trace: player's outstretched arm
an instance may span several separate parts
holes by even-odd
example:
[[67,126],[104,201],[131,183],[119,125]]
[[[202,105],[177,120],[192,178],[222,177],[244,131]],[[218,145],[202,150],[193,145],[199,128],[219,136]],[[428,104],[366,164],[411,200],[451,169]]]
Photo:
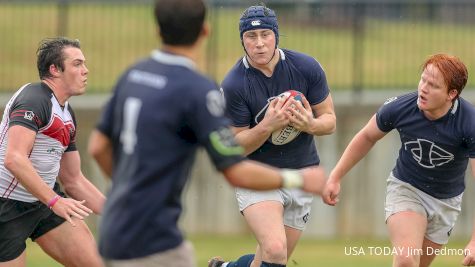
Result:
[[97,214],[101,214],[103,206],[105,201],[105,197],[100,190],[87,179],[82,172],[80,166],[81,166],[80,155],[78,151],[71,151],[63,154],[61,161],[61,166],[58,177],[62,184],[66,193],[73,198],[77,200],[85,200],[85,205]]
[[331,172],[322,196],[324,203],[331,205],[336,205],[340,191],[340,187],[341,179],[363,158],[364,158],[377,141],[387,134],[379,129],[376,122],[376,114],[369,121],[365,127],[357,133],[348,145],[334,168]]
[[105,135],[101,132],[95,128],[91,134],[89,141],[88,148],[88,152],[96,161],[101,169],[107,176],[109,179],[112,175],[113,162],[112,151],[112,144],[110,139]]
[[475,266],[475,241],[473,236],[472,234],[472,238],[465,248],[466,254],[465,252],[465,256],[462,262],[462,265],[465,266]]
[[[467,251],[467,253],[465,253],[465,256],[462,262],[462,265],[467,266],[475,266],[475,224],[474,222],[472,237],[470,241],[465,248],[465,251]],[[475,159],[471,157],[470,162],[471,169],[472,175],[472,177],[475,178]]]
[[71,216],[82,219],[93,211],[82,204],[85,203],[68,198],[62,198],[55,193],[43,180],[39,175],[33,166],[28,156],[32,149],[36,136],[36,132],[20,125],[14,125],[9,128],[8,133],[8,143],[5,155],[5,166],[25,188],[29,192],[43,203],[52,209],[57,215],[62,217],[68,221],[74,226],[76,225],[71,218]]
[[230,184],[234,186],[256,190],[269,190],[281,188],[300,188],[308,192],[315,194],[321,194],[326,180],[325,172],[322,167],[311,167],[300,170],[279,169],[254,161],[246,160],[233,165],[224,170],[223,174]]
[[32,150],[36,136],[36,132],[30,129],[20,125],[13,125],[8,130],[8,141],[5,156],[4,165],[24,187],[29,192],[45,204],[57,194],[43,181],[33,166],[28,156]]

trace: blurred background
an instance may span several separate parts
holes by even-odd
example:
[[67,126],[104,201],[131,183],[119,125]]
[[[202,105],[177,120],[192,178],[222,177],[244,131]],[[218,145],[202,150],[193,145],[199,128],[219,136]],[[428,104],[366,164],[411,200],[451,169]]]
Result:
[[[461,96],[474,103],[475,97],[473,91],[475,80],[470,76],[475,70],[475,1],[469,0],[294,0],[262,1],[276,12],[279,20],[280,46],[309,54],[318,60],[326,72],[337,114],[337,130],[334,135],[316,138],[323,165],[329,172],[354,134],[364,125],[386,98],[407,92],[416,90],[423,61],[431,54],[448,53],[460,57],[469,69],[469,82]],[[39,41],[45,37],[62,36],[79,39],[89,67],[88,91],[86,95],[70,99],[78,117],[79,140],[83,169],[87,176],[105,192],[108,184],[86,151],[88,137],[117,78],[126,67],[159,47],[150,0],[0,0],[0,101],[2,108],[12,93],[25,83],[37,81],[36,51]],[[384,221],[384,203],[386,178],[394,165],[400,143],[397,134],[392,133],[374,147],[370,154],[351,171],[343,184],[341,200],[337,207],[327,207],[316,197],[305,237],[323,239],[360,238],[383,239],[387,237]],[[233,190],[212,167],[206,154],[200,150],[184,199],[184,214],[181,221],[184,231],[190,234],[240,234],[249,232],[238,210]],[[212,34],[203,49],[199,63],[200,70],[219,84],[226,73],[243,54],[238,31],[238,22],[241,12],[247,7],[261,1],[209,0],[208,20],[212,28]],[[475,205],[475,185],[469,169],[463,209],[453,235],[466,242],[471,236]],[[89,222],[94,230],[99,217],[94,217]]]

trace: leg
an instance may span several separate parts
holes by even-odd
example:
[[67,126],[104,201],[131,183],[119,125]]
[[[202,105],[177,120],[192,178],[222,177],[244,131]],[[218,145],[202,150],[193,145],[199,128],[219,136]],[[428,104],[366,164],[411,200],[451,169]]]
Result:
[[422,251],[424,236],[426,231],[427,223],[426,217],[421,214],[411,211],[401,211],[403,212],[398,212],[390,216],[387,220],[387,224],[392,245],[399,252],[393,258],[393,267],[415,267],[419,266],[420,258],[424,251]]
[[[422,249],[423,249],[423,255],[421,256],[420,263],[419,267],[426,267],[430,266],[430,265],[434,259],[435,259],[436,255],[435,253],[431,253],[431,255],[426,255],[426,252],[429,251],[434,251],[437,249],[443,248],[442,247],[443,245],[442,244],[438,244],[429,240],[426,238],[424,238]],[[432,250],[427,248],[432,248]]]
[[77,227],[73,227],[70,223],[66,222],[47,232],[35,240],[46,253],[65,266],[79,266],[102,267],[103,264],[97,250],[97,246],[93,236],[84,221],[72,218],[74,219]]
[[263,261],[276,264],[281,263],[286,264],[287,256],[286,234],[283,221],[284,201],[282,192],[280,190],[260,191],[256,191],[238,188],[236,191],[236,195],[240,209],[247,223],[250,227],[258,243],[255,255],[251,254],[245,255],[234,261],[225,261],[218,257],[211,258],[208,263],[208,267],[247,267],[251,266],[256,267],[260,267]]
[[109,267],[153,267],[162,266],[185,267],[194,267],[196,266],[194,254],[194,249],[192,244],[188,241],[184,241],[182,244],[175,248],[142,257],[138,258],[123,260],[107,260],[105,264]]
[[293,252],[296,246],[298,241],[300,238],[302,234],[302,231],[291,227],[287,227],[286,225],[285,229],[286,233],[287,245],[287,258],[289,259]]
[[285,265],[287,260],[287,248],[286,235],[283,220],[283,207],[281,203],[276,201],[264,201],[252,205],[246,208],[243,212],[245,218],[256,238],[258,242],[258,247],[256,251],[256,255],[251,266],[254,267],[260,267],[262,260],[271,263],[277,263]]
[[5,262],[0,262],[0,267],[22,267],[26,266],[26,253],[24,250],[23,253],[19,256],[13,260]]

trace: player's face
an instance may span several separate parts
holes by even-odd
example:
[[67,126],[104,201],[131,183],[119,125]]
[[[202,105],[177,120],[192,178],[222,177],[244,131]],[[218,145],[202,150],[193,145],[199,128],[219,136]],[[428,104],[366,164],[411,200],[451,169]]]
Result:
[[276,41],[274,31],[267,29],[257,29],[248,31],[243,34],[243,41],[244,47],[248,55],[252,60],[255,63],[259,65],[264,65],[268,64],[274,54]]
[[434,66],[430,63],[424,70],[421,75],[418,87],[418,100],[417,102],[418,106],[429,118],[434,119],[441,117],[449,110],[452,104],[452,98],[449,94],[448,88],[440,71]]
[[77,48],[73,47],[68,47],[63,50],[64,56],[65,54],[64,68],[61,74],[61,79],[63,83],[68,95],[72,96],[76,95],[80,95],[84,93],[86,89],[87,82],[87,78],[88,70],[85,63],[85,58],[81,50]]

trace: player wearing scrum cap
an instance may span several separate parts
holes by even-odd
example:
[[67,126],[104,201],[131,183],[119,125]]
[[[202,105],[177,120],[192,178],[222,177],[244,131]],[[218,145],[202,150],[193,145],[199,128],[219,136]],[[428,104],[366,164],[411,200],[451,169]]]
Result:
[[[312,57],[295,51],[278,48],[279,34],[277,18],[274,11],[264,6],[251,6],[244,11],[239,22],[239,31],[245,54],[231,69],[222,83],[222,88],[227,104],[227,114],[231,118],[234,132],[237,140],[245,149],[248,158],[282,168],[303,169],[317,167],[320,162],[314,141],[314,136],[332,134],[336,126],[336,118],[325,74],[320,64]],[[242,189],[237,189],[236,194],[240,210],[259,243],[255,255],[246,255],[234,262],[225,262],[218,258],[211,259],[208,267],[265,266],[285,266],[301,235],[309,216],[313,197],[299,189],[281,189],[264,192]],[[274,145],[269,138],[274,131],[286,127],[289,123],[302,133],[292,141],[284,145]],[[276,96],[291,89],[303,92],[302,106],[294,100],[286,101]]]
[[281,170],[245,159],[242,155],[243,149],[237,144],[229,127],[229,121],[224,115],[224,101],[215,83],[203,76],[196,70],[195,61],[199,56],[203,42],[209,34],[209,25],[205,22],[206,8],[204,0],[155,0],[154,13],[161,42],[161,49],[154,50],[150,56],[130,66],[119,79],[111,97],[96,128],[91,135],[89,149],[103,171],[111,177],[112,184],[105,207],[100,229],[99,250],[109,267],[154,267],[159,266],[182,267],[196,267],[192,245],[184,237],[178,226],[178,220],[182,211],[181,197],[193,163],[197,149],[201,147],[207,151],[213,164],[224,176],[231,185],[242,187],[263,190],[285,187],[298,187],[315,194],[320,193],[326,183],[324,171],[320,168],[301,170]]

